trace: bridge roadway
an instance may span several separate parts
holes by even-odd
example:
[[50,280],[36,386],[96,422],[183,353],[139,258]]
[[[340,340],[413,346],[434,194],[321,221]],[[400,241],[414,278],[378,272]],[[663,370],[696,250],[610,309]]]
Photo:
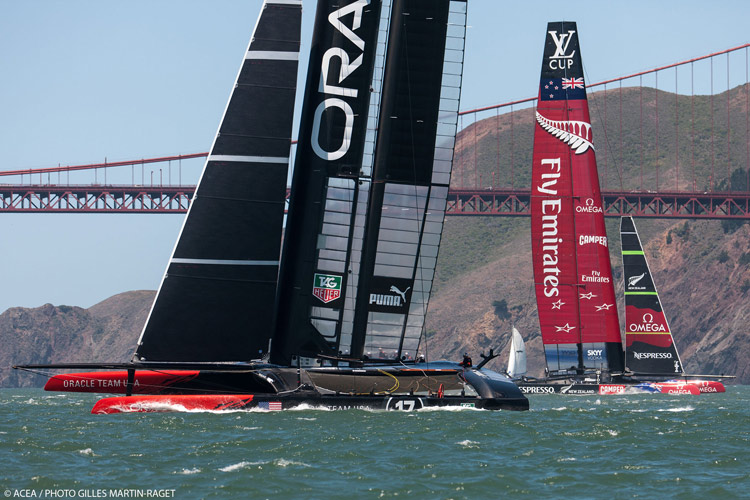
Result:
[[[174,214],[187,212],[196,186],[81,185],[0,185],[0,213],[133,213]],[[615,217],[629,215],[641,217],[698,219],[750,219],[750,192],[646,192],[602,191],[605,216]],[[529,216],[530,189],[495,189],[450,189],[446,215],[457,216]]]

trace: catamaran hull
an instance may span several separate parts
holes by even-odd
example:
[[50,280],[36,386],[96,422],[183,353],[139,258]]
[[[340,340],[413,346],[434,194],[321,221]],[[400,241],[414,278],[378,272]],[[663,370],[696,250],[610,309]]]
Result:
[[723,383],[718,381],[704,380],[690,380],[689,383],[698,387],[700,393],[723,393],[727,391]]
[[528,400],[508,377],[486,369],[468,368],[452,362],[434,362],[398,366],[324,367],[301,369],[263,364],[246,370],[175,370],[141,369],[71,373],[53,376],[47,383],[45,390],[69,392],[101,392],[125,395],[101,400],[94,409],[94,413],[171,411],[281,409],[298,407],[303,405],[333,409],[363,408],[389,410],[419,409],[424,407],[467,406],[482,409],[500,409],[525,410],[529,408]]
[[231,372],[221,372],[206,370],[135,370],[128,392],[128,372],[124,370],[110,371],[80,372],[55,375],[48,380],[44,388],[46,391],[63,392],[78,392],[123,394],[166,394],[173,395],[177,394],[218,393],[271,392],[268,383],[258,377],[255,370]]
[[144,412],[176,412],[207,411],[211,412],[234,411],[276,411],[294,409],[306,409],[345,410],[355,409],[401,411],[413,411],[428,408],[446,408],[451,407],[493,410],[513,410],[520,411],[529,409],[529,401],[525,398],[504,399],[471,397],[439,397],[395,396],[323,395],[312,393],[310,394],[275,395],[159,395],[114,397],[102,399],[96,403],[92,410],[91,414],[102,414]]
[[[584,383],[518,383],[520,391],[527,395],[550,394],[583,395],[608,395],[656,393],[674,395],[698,395],[705,391],[701,391],[698,385],[691,381],[687,383],[683,382],[662,382],[620,383],[599,384],[593,383],[588,384]],[[720,392],[716,390],[712,392]]]

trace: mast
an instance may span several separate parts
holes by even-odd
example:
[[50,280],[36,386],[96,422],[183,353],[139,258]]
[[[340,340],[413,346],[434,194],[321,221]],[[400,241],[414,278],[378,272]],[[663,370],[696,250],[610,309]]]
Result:
[[623,369],[621,342],[604,219],[576,24],[572,22],[548,23],[542,67],[534,140],[532,176],[532,253],[539,318],[549,372],[582,373],[588,370],[607,370],[617,372]]
[[620,227],[622,246],[623,276],[625,289],[625,303],[626,337],[625,359],[627,369],[637,373],[660,374],[667,376],[681,375],[685,373],[666,317],[634,222],[631,217],[622,217]]
[[315,357],[319,354],[336,355],[352,332],[344,328],[356,289],[356,281],[351,279],[359,265],[358,254],[361,249],[361,204],[367,197],[368,184],[363,181],[362,167],[365,150],[366,130],[380,19],[381,0],[320,0],[317,7],[300,127],[284,242],[272,353],[272,362],[287,365],[297,356]]
[[246,361],[259,358],[266,353],[273,323],[273,299],[276,290],[296,84],[301,24],[301,0],[266,0],[258,20],[189,210],[134,355],[137,361],[184,362],[211,362]]
[[466,1],[432,0],[393,0],[372,179],[364,230],[364,241],[354,315],[351,356],[362,358],[399,359],[403,356],[415,356],[420,341],[433,280],[442,230],[453,156],[463,62],[466,16]]

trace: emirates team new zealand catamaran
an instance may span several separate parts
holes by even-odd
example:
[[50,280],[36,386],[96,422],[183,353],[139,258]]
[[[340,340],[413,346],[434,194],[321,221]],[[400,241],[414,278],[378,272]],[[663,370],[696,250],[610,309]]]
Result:
[[722,383],[695,379],[684,372],[650,275],[632,218],[624,218],[622,224],[623,257],[626,280],[626,357],[623,352],[597,168],[576,24],[572,22],[548,23],[536,115],[532,175],[531,220],[533,271],[541,332],[546,358],[546,377],[542,379],[525,378],[518,382],[524,393],[612,394],[633,390],[687,394],[724,391]]
[[184,225],[131,362],[27,365],[18,368],[92,369],[97,371],[56,375],[47,382],[46,390],[123,394],[98,401],[92,413],[205,409],[212,410],[262,409],[277,410],[307,405],[335,408],[417,409],[430,406],[466,406],[489,409],[528,410],[528,400],[507,377],[468,363],[428,362],[418,356],[442,231],[453,156],[462,73],[466,22],[466,0],[393,0],[390,10],[381,8],[381,0],[322,0],[318,3],[283,247],[280,251],[300,40],[301,0],[266,0],[259,18]]

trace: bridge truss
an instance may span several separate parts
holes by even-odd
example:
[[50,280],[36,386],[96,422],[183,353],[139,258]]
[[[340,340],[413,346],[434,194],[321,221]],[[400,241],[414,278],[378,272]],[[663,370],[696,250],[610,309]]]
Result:
[[[177,214],[186,213],[195,190],[195,186],[56,186],[52,185],[0,186],[0,213],[118,213]],[[603,198],[605,216],[631,215],[640,217],[726,219],[750,219],[750,193],[720,192],[644,192],[604,191]],[[530,194],[528,189],[498,189],[450,189],[446,215],[457,216],[529,216]]]

